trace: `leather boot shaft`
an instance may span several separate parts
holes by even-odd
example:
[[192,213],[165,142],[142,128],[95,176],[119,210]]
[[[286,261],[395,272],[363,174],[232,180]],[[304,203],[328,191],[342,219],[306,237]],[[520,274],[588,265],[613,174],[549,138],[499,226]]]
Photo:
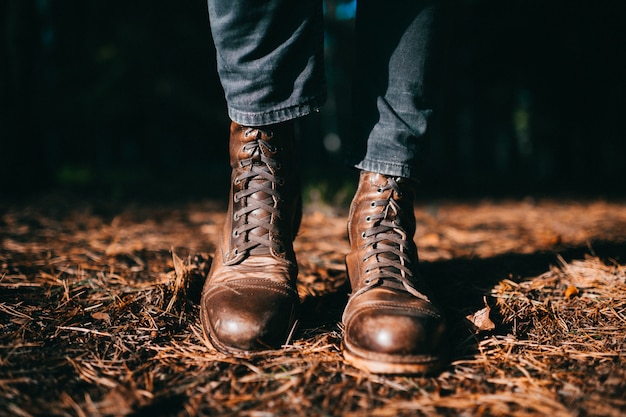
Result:
[[265,127],[261,129],[242,126],[231,122],[229,147],[231,171],[231,186],[229,208],[222,238],[223,260],[226,264],[238,263],[246,256],[253,254],[261,255],[268,254],[295,262],[292,244],[300,225],[302,209],[300,184],[296,170],[295,133],[293,121]]
[[[360,288],[364,285],[368,285],[378,278],[385,277],[385,269],[399,275],[412,279],[411,272],[418,262],[417,251],[413,239],[416,226],[414,212],[415,185],[410,180],[399,178],[393,181],[393,186],[389,186],[388,177],[377,173],[362,172],[357,191],[351,204],[348,225],[348,234],[351,245],[351,252],[348,258],[347,266],[352,288]],[[402,256],[395,252],[400,251]]]

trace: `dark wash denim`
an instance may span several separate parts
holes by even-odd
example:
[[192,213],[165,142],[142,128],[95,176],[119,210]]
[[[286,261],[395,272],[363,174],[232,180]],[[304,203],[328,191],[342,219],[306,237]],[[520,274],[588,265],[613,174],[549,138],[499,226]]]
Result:
[[[356,27],[357,43],[357,60],[354,77],[354,136],[348,145],[349,163],[357,168],[382,174],[418,179],[427,146],[427,128],[432,109],[427,79],[434,15],[433,0],[359,0],[357,7]],[[217,53],[218,72],[225,94],[230,118],[241,125],[263,126],[304,116],[319,109],[326,97],[323,55],[323,16],[321,0],[208,0],[211,30]]]

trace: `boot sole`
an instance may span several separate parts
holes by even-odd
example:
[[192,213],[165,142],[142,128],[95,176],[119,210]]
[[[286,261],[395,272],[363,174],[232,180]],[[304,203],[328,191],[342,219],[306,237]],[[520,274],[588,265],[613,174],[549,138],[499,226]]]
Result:
[[440,372],[445,366],[447,362],[442,357],[424,356],[422,360],[411,362],[399,362],[391,360],[387,361],[372,359],[364,357],[351,351],[342,342],[342,352],[345,362],[358,369],[374,374],[419,375],[423,376],[432,375]]

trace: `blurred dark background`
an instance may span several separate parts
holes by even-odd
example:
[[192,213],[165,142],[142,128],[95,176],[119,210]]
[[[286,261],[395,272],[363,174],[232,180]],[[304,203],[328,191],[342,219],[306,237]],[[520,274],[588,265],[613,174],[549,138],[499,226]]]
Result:
[[[228,174],[226,137],[228,120],[216,71],[205,0],[0,0],[0,198],[9,199],[47,190],[66,189],[113,198],[200,198],[225,195]],[[609,0],[600,2],[527,0],[445,0],[440,45],[438,114],[433,124],[431,154],[422,187],[422,195],[445,197],[557,195],[624,197],[626,168],[624,123],[626,107],[625,20],[626,2]],[[330,99],[322,112],[303,121],[304,177],[311,198],[335,199],[356,178],[342,163],[342,142],[349,134],[354,1],[326,0],[326,49]]]

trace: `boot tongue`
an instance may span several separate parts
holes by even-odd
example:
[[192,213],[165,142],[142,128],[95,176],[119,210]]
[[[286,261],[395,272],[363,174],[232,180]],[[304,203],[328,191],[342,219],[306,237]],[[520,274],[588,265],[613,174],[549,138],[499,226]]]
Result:
[[[392,264],[398,263],[402,261],[398,255],[390,250],[387,250],[378,254],[377,255],[379,260],[384,262],[385,261],[391,261]],[[376,245],[377,248],[382,248],[384,247],[398,251],[400,251],[400,246],[397,242],[390,239],[385,239],[383,235],[383,237]],[[394,273],[400,273],[399,269],[389,265],[388,265],[383,268],[390,270]],[[393,231],[390,231],[385,234],[392,235],[397,235],[397,232]]]
[[[247,188],[254,191],[247,198],[247,206],[255,208],[248,213],[248,223],[253,223],[258,225],[248,231],[248,240],[259,241],[253,237],[261,238],[259,240],[269,242],[270,237],[269,230],[269,226],[272,220],[271,215],[264,207],[265,205],[274,206],[274,202],[271,196],[267,192],[263,191],[268,185],[269,180],[259,175],[255,176],[251,176],[248,180]],[[242,142],[244,145],[239,159],[243,161],[243,165],[247,170],[261,174],[272,172],[266,161],[268,157],[271,157],[271,148],[267,142],[272,138],[272,134],[261,130],[250,128],[244,136]],[[249,249],[249,254],[256,255],[270,255],[270,247],[266,244],[259,244]]]
[[[377,256],[379,260],[387,265],[381,267],[392,274],[402,274],[402,270],[392,265],[400,265],[410,261],[408,257],[400,256],[398,252],[406,254],[410,253],[411,237],[407,235],[402,220],[402,209],[398,203],[399,197],[395,190],[389,190],[390,194],[387,205],[383,208],[384,216],[380,221],[380,226],[386,227],[386,231],[381,232],[377,237],[376,247],[379,249],[386,248],[390,250],[381,251]],[[395,280],[389,280],[388,284],[393,287],[403,287],[402,283]]]
[[[260,238],[265,241],[269,241],[270,237],[269,231],[272,220],[272,214],[263,207],[265,205],[274,206],[275,202],[271,196],[262,190],[267,186],[268,180],[260,177],[256,177],[249,180],[248,188],[253,188],[259,190],[248,196],[247,205],[257,207],[248,214],[248,223],[260,224],[248,232],[250,236],[255,236]],[[250,254],[257,255],[270,255],[270,246],[261,244],[250,249]],[[254,166],[257,170],[262,164],[259,158],[259,164]]]
[[[377,244],[380,248],[381,245],[386,246],[390,246],[396,249],[399,249],[398,237],[402,237],[403,243],[407,238],[402,230],[401,225],[400,207],[396,202],[394,196],[395,193],[392,189],[387,205],[383,208],[384,216],[380,222],[380,226],[386,226],[387,230],[381,233],[378,237],[380,239]],[[397,259],[398,256],[388,251],[380,254],[379,257],[387,259]],[[389,236],[389,240],[385,238]]]

